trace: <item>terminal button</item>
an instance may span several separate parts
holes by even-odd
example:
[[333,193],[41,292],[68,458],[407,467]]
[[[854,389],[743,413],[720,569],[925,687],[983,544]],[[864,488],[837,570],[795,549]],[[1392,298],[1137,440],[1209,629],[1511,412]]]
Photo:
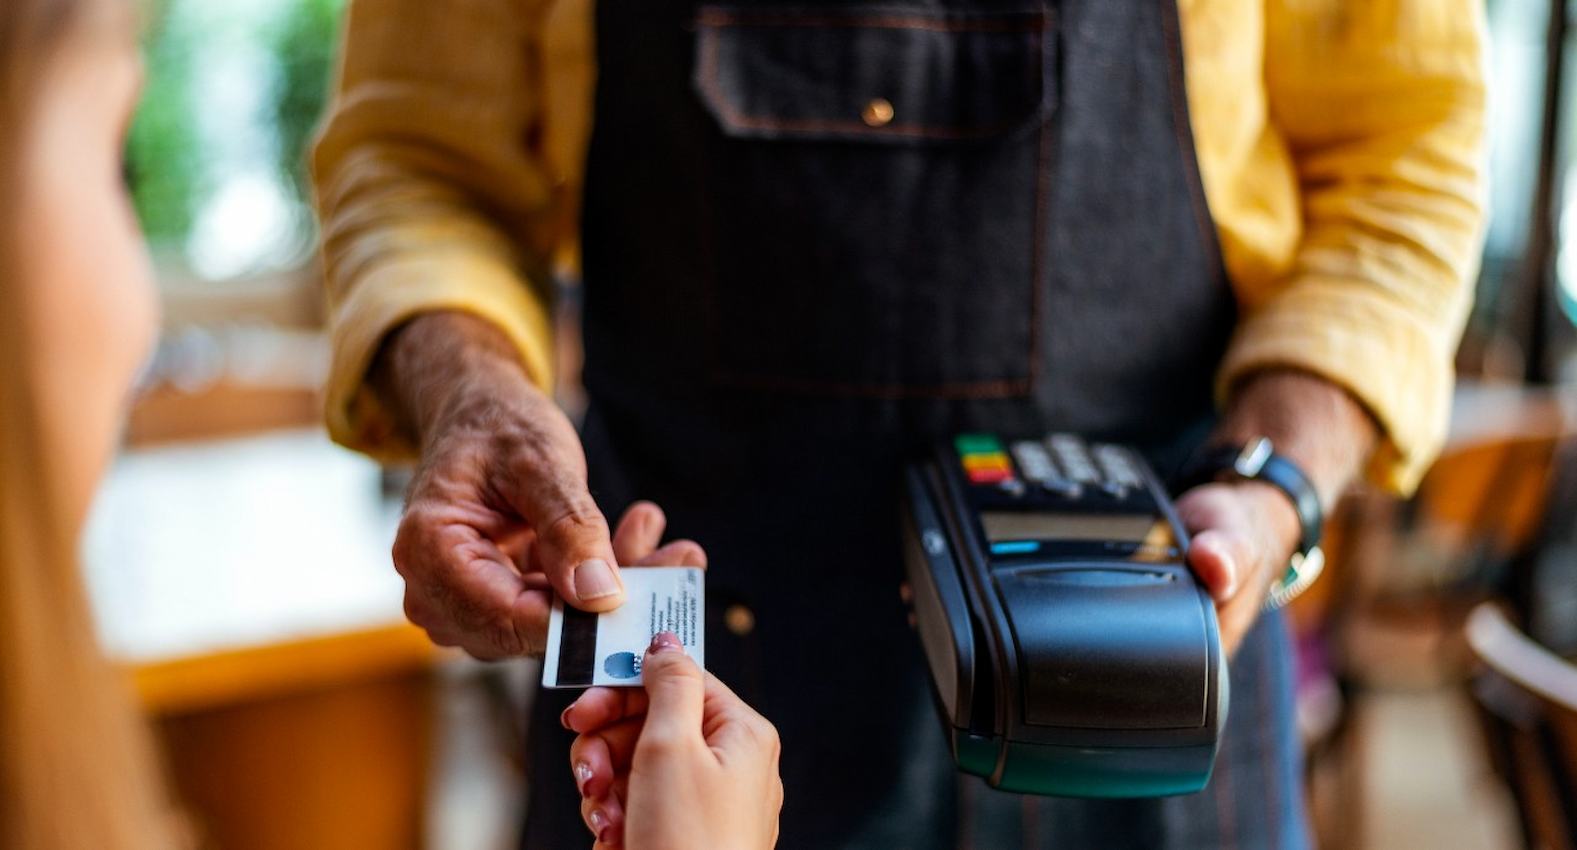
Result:
[[1000,453],[976,454],[965,455],[962,459],[962,463],[967,471],[989,469],[1012,470],[1011,464],[1007,455]]
[[1102,478],[1087,450],[1083,441],[1076,436],[1069,434],[1054,434],[1046,440],[1052,454],[1066,477],[1076,482],[1087,484],[1098,484]]
[[1011,469],[996,467],[983,467],[975,469],[966,469],[966,476],[972,484],[998,484],[1015,479]]
[[1018,441],[1013,444],[1012,453],[1021,473],[1027,480],[1039,483],[1057,476],[1049,454],[1039,442],[1031,441]]
[[953,444],[960,455],[983,454],[989,454],[1002,452],[1003,448],[1000,441],[994,436],[989,434],[964,434],[956,437]]
[[955,437],[954,446],[958,453],[967,478],[973,484],[1002,484],[1016,481],[1013,465],[1000,440],[990,434],[968,434]]
[[1119,446],[1103,444],[1094,447],[1094,454],[1108,481],[1119,485],[1123,488],[1138,488],[1142,486],[1142,482],[1127,452]]

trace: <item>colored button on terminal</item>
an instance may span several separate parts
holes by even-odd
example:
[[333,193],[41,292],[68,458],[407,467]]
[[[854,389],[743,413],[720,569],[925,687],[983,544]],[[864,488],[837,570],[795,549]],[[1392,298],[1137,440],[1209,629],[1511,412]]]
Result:
[[962,463],[968,478],[972,483],[979,484],[997,483],[1013,480],[1014,474],[1011,462],[1003,452],[994,453],[970,454],[963,456]]
[[969,471],[988,469],[998,469],[1011,471],[1012,467],[1008,457],[1001,452],[989,454],[971,454],[963,456],[962,461],[964,468]]
[[1014,473],[1009,469],[993,467],[986,467],[977,469],[966,469],[966,474],[970,482],[976,484],[995,484],[1014,479]]
[[963,434],[956,437],[954,441],[955,448],[960,455],[1001,453],[1004,449],[1001,443],[995,436],[988,434]]
[[969,481],[974,484],[997,484],[1015,480],[1013,465],[1000,441],[995,436],[988,434],[966,434],[955,437],[954,444]]

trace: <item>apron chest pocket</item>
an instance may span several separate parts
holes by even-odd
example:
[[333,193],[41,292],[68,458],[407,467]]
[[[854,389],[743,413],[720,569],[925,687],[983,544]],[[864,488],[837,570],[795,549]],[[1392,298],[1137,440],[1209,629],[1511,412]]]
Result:
[[698,16],[699,46],[695,85],[709,111],[729,136],[771,139],[838,139],[884,143],[986,141],[1037,125],[1051,109],[1054,91],[1046,78],[1051,63],[1045,60],[1046,15],[1042,12],[947,16],[896,11],[746,10],[704,7]]
[[809,8],[701,6],[697,18],[693,88],[716,127],[704,152],[707,210],[700,225],[709,256],[713,376],[726,385],[813,394],[880,397],[1009,397],[1028,395],[1038,368],[1046,203],[1055,95],[1055,40],[1049,12],[1041,8],[1001,12],[916,10],[830,6]]

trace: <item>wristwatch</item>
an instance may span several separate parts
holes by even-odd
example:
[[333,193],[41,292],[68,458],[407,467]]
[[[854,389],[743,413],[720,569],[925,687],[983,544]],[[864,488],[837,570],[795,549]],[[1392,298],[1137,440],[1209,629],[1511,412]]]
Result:
[[1323,512],[1317,492],[1308,478],[1294,462],[1276,453],[1270,439],[1260,436],[1240,446],[1217,446],[1204,449],[1187,464],[1179,478],[1178,494],[1199,485],[1214,481],[1253,480],[1270,484],[1285,493],[1292,502],[1301,526],[1299,547],[1290,560],[1286,571],[1272,586],[1266,602],[1266,610],[1281,608],[1307,589],[1318,577],[1324,566],[1324,555],[1320,543],[1323,526]]

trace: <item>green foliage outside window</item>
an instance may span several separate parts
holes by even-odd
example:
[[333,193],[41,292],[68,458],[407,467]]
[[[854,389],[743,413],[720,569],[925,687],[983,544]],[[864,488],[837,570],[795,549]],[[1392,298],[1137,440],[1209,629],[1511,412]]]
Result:
[[[148,5],[144,43],[147,77],[144,96],[129,135],[126,167],[139,220],[163,261],[189,267],[220,241],[220,277],[290,266],[300,261],[313,238],[304,154],[327,102],[344,0],[156,0]],[[224,203],[224,198],[239,195],[247,201]],[[246,232],[255,219],[260,233]]]

